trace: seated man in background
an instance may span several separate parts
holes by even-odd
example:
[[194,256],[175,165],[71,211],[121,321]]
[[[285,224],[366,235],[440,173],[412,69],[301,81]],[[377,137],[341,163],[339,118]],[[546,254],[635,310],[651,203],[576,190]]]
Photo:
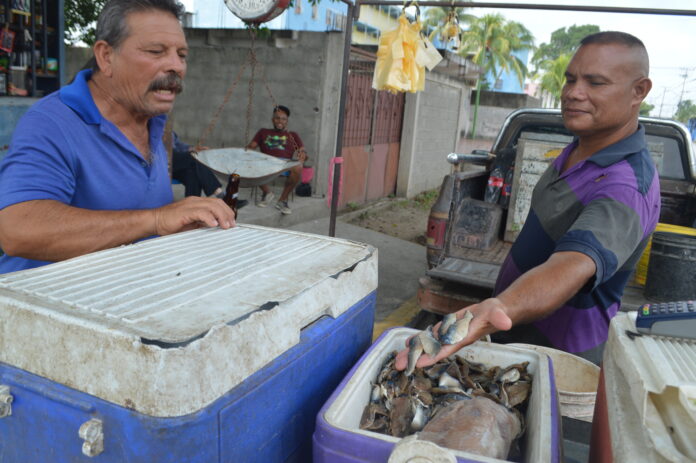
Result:
[[[212,170],[195,159],[192,155],[193,149],[187,144],[181,141],[176,133],[172,131],[172,177],[182,183],[185,188],[185,196],[201,196],[201,190],[209,197],[213,196],[222,199],[225,193],[222,189],[219,181]],[[248,200],[237,200],[237,210],[247,204]]]
[[80,71],[72,83],[38,101],[20,120],[13,134],[9,152],[0,165],[0,245],[6,254],[0,258],[0,273],[22,270],[129,243],[155,235],[166,235],[205,226],[227,228],[235,226],[234,212],[220,199],[192,197],[174,203],[167,163],[167,155],[162,139],[167,114],[172,108],[186,72],[187,44],[180,20],[185,8],[175,0],[108,0],[99,16],[91,68]]
[[[247,149],[259,149],[262,153],[288,160],[297,160],[301,164],[290,169],[284,188],[275,206],[281,213],[286,215],[292,212],[287,203],[289,195],[300,181],[302,173],[303,162],[308,158],[302,141],[296,132],[289,132],[287,128],[290,111],[287,107],[279,105],[274,108],[272,120],[273,129],[260,129],[248,145]],[[263,196],[256,206],[267,207],[275,197],[267,184],[260,186]]]

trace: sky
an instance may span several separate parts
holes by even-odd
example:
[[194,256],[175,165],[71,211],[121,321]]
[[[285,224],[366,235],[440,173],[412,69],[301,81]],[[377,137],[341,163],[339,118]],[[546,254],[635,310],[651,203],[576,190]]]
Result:
[[[468,12],[478,16],[496,11],[504,15],[507,19],[519,22],[526,26],[535,36],[535,44],[548,43],[552,32],[559,28],[575,25],[594,24],[599,26],[601,30],[617,30],[631,33],[639,38],[645,43],[650,59],[650,76],[653,82],[653,88],[645,101],[655,106],[651,116],[672,117],[680,99],[690,99],[696,104],[696,16],[676,16],[633,14],[570,12],[547,10],[535,10],[475,8]],[[696,10],[696,0],[484,0],[491,3],[550,4],[655,8]],[[193,11],[193,0],[182,0],[188,11]]]
[[[508,19],[522,23],[535,35],[535,45],[549,42],[552,32],[560,28],[575,25],[594,24],[599,26],[601,30],[617,30],[633,34],[644,42],[650,58],[650,77],[654,86],[645,101],[655,106],[650,116],[672,117],[680,99],[690,99],[696,104],[696,16],[676,16],[633,14],[571,12],[544,10],[495,9]],[[613,6],[618,7],[679,9],[696,11],[696,0],[578,0],[574,1],[562,0],[500,0],[505,3],[538,4],[571,4],[591,6]],[[478,16],[495,11],[489,8],[483,9],[470,9],[471,14]],[[497,0],[485,0],[492,3]]]

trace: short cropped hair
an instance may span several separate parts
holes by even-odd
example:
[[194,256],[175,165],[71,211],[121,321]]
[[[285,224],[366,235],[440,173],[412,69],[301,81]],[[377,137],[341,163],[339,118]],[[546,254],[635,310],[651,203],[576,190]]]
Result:
[[583,38],[580,43],[580,46],[592,44],[620,44],[632,48],[637,47],[645,49],[645,46],[641,40],[630,34],[618,31],[603,31],[589,35]]
[[604,31],[589,35],[582,39],[580,43],[580,47],[591,44],[604,45],[617,44],[633,49],[639,53],[642,57],[642,64],[645,77],[647,77],[649,73],[649,58],[646,47],[642,41],[633,35],[624,32],[616,31]]
[[274,113],[278,111],[284,112],[288,118],[289,116],[290,118],[290,109],[287,107],[282,105],[278,105],[274,107],[273,112]]
[[[129,14],[134,13],[152,10],[163,11],[171,14],[180,22],[186,8],[177,0],[108,0],[100,13],[97,23],[95,38],[96,41],[103,40],[116,50],[129,35],[126,19]],[[98,67],[95,59],[89,61],[94,72],[98,71]]]

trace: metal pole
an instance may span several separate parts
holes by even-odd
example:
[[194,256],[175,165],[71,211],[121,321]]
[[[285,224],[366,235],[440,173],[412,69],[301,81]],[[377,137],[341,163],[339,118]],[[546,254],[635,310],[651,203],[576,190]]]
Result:
[[[354,12],[358,11],[353,3],[346,1],[347,7],[347,16],[345,28],[345,34],[343,64],[339,105],[339,112],[335,157],[338,158],[342,157],[342,145],[344,125],[344,120],[350,59],[350,50],[352,38],[353,17]],[[336,218],[338,203],[339,186],[342,164],[340,163],[334,163],[330,217],[329,232],[329,236],[335,237]]]
[[[575,11],[613,13],[621,13],[686,16],[696,16],[696,10],[649,8],[641,8],[602,6],[558,5],[506,3],[477,2],[467,1],[456,1],[451,2],[443,1],[426,1],[417,1],[418,6],[462,7],[471,8],[519,9],[544,10]],[[404,6],[404,2],[397,0],[362,0],[358,3],[366,5]]]

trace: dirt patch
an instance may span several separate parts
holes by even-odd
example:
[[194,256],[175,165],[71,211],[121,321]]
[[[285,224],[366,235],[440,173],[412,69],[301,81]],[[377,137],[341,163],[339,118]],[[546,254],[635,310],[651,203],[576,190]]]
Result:
[[426,241],[425,235],[429,213],[432,205],[437,198],[438,190],[429,190],[418,195],[412,199],[394,198],[382,201],[378,204],[366,207],[364,211],[357,210],[352,212],[347,222],[365,228],[419,244],[425,245]]

